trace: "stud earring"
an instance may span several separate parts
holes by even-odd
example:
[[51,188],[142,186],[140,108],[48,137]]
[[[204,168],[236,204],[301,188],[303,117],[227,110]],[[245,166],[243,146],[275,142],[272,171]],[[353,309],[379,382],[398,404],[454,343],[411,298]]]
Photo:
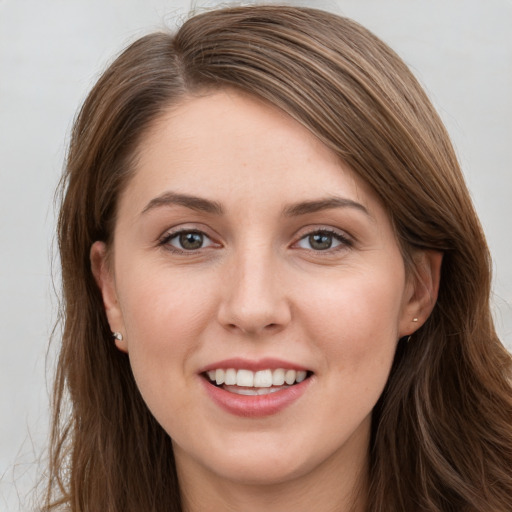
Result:
[[115,332],[114,331],[113,336],[116,340],[121,341],[123,340],[123,335],[119,332]]
[[415,317],[411,320],[416,323],[417,321],[418,323],[418,318],[416,317]]

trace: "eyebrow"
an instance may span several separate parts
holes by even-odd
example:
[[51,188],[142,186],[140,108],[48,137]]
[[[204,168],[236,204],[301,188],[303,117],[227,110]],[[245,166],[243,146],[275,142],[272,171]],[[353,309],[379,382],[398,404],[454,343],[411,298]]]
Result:
[[195,210],[218,215],[222,215],[224,212],[222,207],[218,202],[190,195],[172,192],[166,192],[150,201],[143,210],[142,214],[159,207],[166,206],[180,205]]
[[284,210],[284,216],[299,216],[318,212],[329,209],[340,208],[353,208],[362,212],[371,217],[371,216],[367,209],[361,204],[355,201],[346,198],[338,197],[329,197],[327,198],[301,202],[287,206]]
[[[177,205],[186,207],[194,210],[219,215],[223,215],[224,211],[220,203],[215,201],[191,195],[172,192],[166,192],[150,201],[143,210],[142,214],[159,207]],[[362,212],[371,217],[367,209],[361,204],[350,199],[339,197],[329,197],[325,198],[300,202],[292,204],[284,208],[283,215],[289,217],[299,216],[318,212],[329,209],[340,208],[353,208]]]

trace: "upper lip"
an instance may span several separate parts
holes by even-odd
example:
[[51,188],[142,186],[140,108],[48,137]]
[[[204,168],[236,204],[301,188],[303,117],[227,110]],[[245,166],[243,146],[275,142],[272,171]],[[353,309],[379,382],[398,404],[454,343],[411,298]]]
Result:
[[274,358],[265,358],[256,360],[252,360],[243,358],[231,358],[212,363],[205,366],[199,370],[199,373],[203,373],[209,371],[219,369],[246,369],[254,372],[262,370],[270,369],[272,370],[281,368],[284,369],[288,369],[308,371],[308,369],[302,365],[298,364],[292,362]]

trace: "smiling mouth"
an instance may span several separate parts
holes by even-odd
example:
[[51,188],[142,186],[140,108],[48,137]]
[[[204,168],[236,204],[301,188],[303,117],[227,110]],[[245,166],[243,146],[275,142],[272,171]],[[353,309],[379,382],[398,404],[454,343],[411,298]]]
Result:
[[253,396],[265,395],[283,390],[291,387],[302,382],[311,376],[313,372],[302,370],[284,369],[280,368],[272,370],[268,369],[253,372],[247,369],[239,369],[230,368],[226,369],[220,369],[210,370],[202,374],[212,385],[221,388],[228,392],[240,395]]

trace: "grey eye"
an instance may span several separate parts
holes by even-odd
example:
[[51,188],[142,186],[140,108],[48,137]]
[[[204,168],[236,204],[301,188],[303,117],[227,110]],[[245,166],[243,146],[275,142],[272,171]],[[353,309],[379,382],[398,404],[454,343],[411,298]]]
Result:
[[323,250],[331,248],[333,241],[332,235],[322,234],[316,234],[312,235],[309,235],[308,238],[309,245],[316,250]]
[[192,250],[201,248],[203,241],[203,235],[199,233],[183,233],[179,235],[179,243],[183,249]]
[[178,249],[187,251],[191,251],[201,249],[208,246],[212,245],[212,241],[203,233],[196,231],[183,231],[178,233],[177,233],[169,238],[168,244]]
[[300,248],[318,251],[323,251],[335,248],[343,244],[349,245],[343,236],[339,234],[326,231],[316,231],[318,232],[311,233],[299,240],[298,245]]

